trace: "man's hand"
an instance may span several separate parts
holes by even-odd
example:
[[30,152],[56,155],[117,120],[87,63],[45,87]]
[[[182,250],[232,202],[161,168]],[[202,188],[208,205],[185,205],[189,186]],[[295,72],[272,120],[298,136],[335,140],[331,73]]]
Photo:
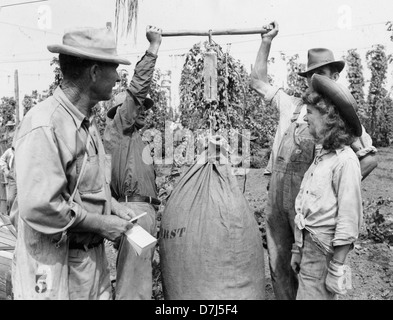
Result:
[[301,255],[299,247],[294,243],[291,250],[292,254],[291,260],[290,264],[295,274],[298,274],[300,270]]
[[157,54],[162,40],[162,29],[152,26],[147,26],[146,31],[146,36],[150,44],[149,51],[155,54]]
[[262,27],[267,30],[270,30],[266,33],[261,34],[262,40],[273,40],[274,37],[276,37],[279,31],[279,26],[276,20],[273,22],[265,26]]
[[102,218],[102,223],[100,233],[102,236],[111,241],[115,241],[126,232],[133,227],[133,223],[129,222],[114,215],[103,215]]
[[128,221],[133,218],[136,217],[136,213],[130,208],[120,203],[114,198],[112,197],[111,205],[112,205],[111,209],[112,213],[113,214],[123,219]]

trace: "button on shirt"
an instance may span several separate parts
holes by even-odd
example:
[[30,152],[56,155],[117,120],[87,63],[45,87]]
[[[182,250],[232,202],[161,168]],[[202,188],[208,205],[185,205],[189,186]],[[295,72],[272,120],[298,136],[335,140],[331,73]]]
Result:
[[304,228],[310,232],[314,240],[324,247],[327,252],[333,253],[333,246],[337,246],[351,244],[357,239],[362,220],[361,175],[359,160],[354,152],[348,145],[343,148],[333,151],[328,151],[321,149],[317,154],[314,161],[306,173],[302,182],[299,193],[296,199],[295,206],[297,215],[295,219],[295,241],[298,246],[302,247],[302,229]]
[[[93,118],[88,119],[71,103],[59,86],[52,96],[38,104],[27,113],[21,124],[15,144],[15,161],[18,192],[17,196],[19,215],[27,224],[35,230],[47,234],[54,234],[65,230],[77,224],[85,218],[87,214],[110,214],[110,204],[111,198],[109,184],[109,178],[105,174],[105,164],[107,160],[99,134]],[[101,237],[85,232],[72,234],[73,241],[89,243]],[[77,179],[82,167],[86,149],[87,155],[87,162],[78,187],[78,191],[73,201],[68,201],[75,187]],[[86,147],[86,138],[91,135],[91,142]]]

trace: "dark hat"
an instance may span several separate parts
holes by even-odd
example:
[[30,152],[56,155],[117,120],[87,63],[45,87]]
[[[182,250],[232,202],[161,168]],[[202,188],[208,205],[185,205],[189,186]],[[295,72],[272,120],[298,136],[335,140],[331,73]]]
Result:
[[356,101],[351,93],[348,88],[325,76],[314,74],[311,78],[311,84],[313,89],[320,94],[325,97],[331,100],[336,107],[341,117],[345,122],[348,126],[353,128],[354,134],[359,138],[362,134],[362,127],[359,119],[355,110],[357,110],[357,105]]
[[313,48],[308,51],[308,60],[307,67],[306,71],[297,73],[303,77],[307,77],[307,73],[320,67],[327,65],[335,65],[339,73],[340,72],[342,71],[345,65],[345,62],[341,60],[336,62],[333,54],[331,50],[324,48]]
[[116,42],[115,36],[112,30],[107,28],[76,28],[65,32],[62,42],[64,43],[60,44],[48,45],[47,47],[50,52],[64,54],[92,60],[121,64],[130,65],[130,61],[117,55]]
[[127,93],[134,98],[135,103],[139,105],[144,105],[145,109],[145,110],[149,109],[154,105],[154,101],[148,97],[146,97],[143,101],[141,98],[139,99],[135,96],[127,89],[126,91],[123,91],[115,95],[114,100],[114,106],[110,109],[108,110],[107,115],[110,119],[113,119],[116,113],[117,108],[126,100],[127,94]]

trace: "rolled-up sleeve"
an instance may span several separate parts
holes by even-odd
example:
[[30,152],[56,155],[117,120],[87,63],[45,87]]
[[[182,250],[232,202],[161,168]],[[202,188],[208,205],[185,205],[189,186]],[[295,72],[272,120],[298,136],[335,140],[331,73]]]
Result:
[[355,140],[351,147],[354,151],[359,159],[369,154],[373,154],[377,153],[377,149],[372,145],[372,140],[371,136],[367,133],[364,127],[362,125],[362,135]]
[[61,232],[82,221],[86,216],[87,212],[78,204],[74,202],[70,203],[64,198],[74,190],[68,190],[69,186],[67,172],[71,164],[72,158],[71,154],[62,140],[57,137],[51,127],[42,126],[32,130],[25,135],[16,140],[15,161],[17,175],[18,199],[18,203],[20,218],[36,231],[46,234],[53,234]]
[[338,203],[338,209],[335,234],[332,242],[333,246],[339,246],[353,243],[357,239],[362,222],[362,210],[361,187],[361,179],[360,166],[358,160],[353,158],[351,158],[344,162],[341,168],[341,173],[336,174],[339,180],[335,181]]

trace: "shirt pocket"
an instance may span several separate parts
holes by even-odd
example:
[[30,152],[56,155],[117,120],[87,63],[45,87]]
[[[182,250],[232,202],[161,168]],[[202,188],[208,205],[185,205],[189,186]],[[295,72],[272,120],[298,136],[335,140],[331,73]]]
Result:
[[327,170],[323,172],[320,171],[316,172],[315,171],[310,174],[310,178],[312,179],[312,183],[310,185],[310,196],[311,196],[317,199],[320,199],[324,194],[326,192],[332,188],[332,172],[329,170]]
[[[96,193],[102,190],[104,181],[104,176],[101,171],[99,159],[98,155],[88,155],[87,158],[86,163],[78,188],[80,193],[84,194],[85,193]],[[78,156],[76,166],[78,176],[81,173],[84,155],[83,155],[79,157]]]
[[331,180],[332,174],[330,171],[326,172],[319,172],[315,175],[315,171],[310,174],[311,181],[308,185],[309,187],[307,191],[309,195],[309,210],[312,212],[316,212],[320,211],[322,207],[326,206],[326,202],[328,199],[326,195],[331,189],[332,179]]

